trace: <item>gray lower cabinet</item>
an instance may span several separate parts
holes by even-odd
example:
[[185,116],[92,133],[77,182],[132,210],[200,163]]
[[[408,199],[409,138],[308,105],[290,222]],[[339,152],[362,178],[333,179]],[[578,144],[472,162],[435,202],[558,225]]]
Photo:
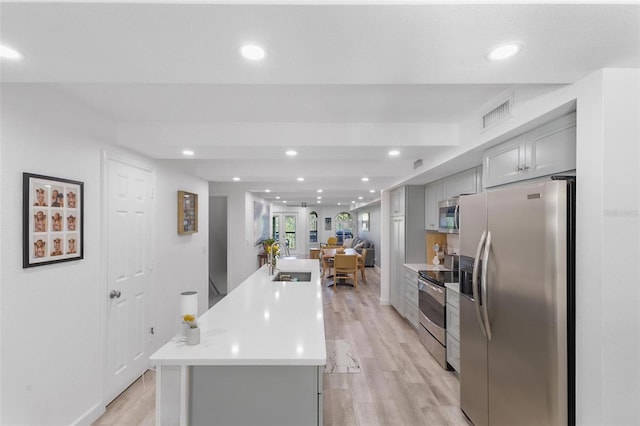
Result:
[[552,121],[526,133],[489,149],[483,153],[483,183],[486,188],[543,176],[570,171],[576,169],[576,114],[572,113]]
[[446,346],[447,354],[447,361],[456,371],[460,372],[460,345],[459,340],[460,326],[459,303],[459,293],[454,290],[447,288],[446,291],[446,316],[447,338]]
[[409,323],[413,325],[417,329],[419,324],[418,309],[418,276],[416,272],[406,267],[404,272],[405,282],[405,317]]

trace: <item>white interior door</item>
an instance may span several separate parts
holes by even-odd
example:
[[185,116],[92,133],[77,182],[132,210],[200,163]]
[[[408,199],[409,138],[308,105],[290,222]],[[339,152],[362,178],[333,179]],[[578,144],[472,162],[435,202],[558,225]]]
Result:
[[107,363],[106,396],[110,402],[139,377],[147,367],[150,347],[151,246],[152,172],[111,159],[107,159],[107,231],[106,236],[108,249],[107,258],[107,293],[105,299],[107,304],[106,313],[107,328],[106,357]]

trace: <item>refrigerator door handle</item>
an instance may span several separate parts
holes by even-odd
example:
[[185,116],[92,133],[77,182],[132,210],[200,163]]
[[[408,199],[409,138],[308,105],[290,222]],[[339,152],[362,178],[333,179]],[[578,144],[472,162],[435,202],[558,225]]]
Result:
[[482,308],[484,320],[484,324],[487,336],[490,342],[492,337],[491,328],[488,315],[488,295],[487,286],[488,266],[491,247],[491,233],[489,230],[486,240],[484,252],[484,256],[482,268],[482,295],[483,304]]
[[459,230],[459,204],[456,204],[454,214],[454,226],[456,230]]
[[472,292],[474,300],[474,304],[476,312],[479,325],[483,336],[487,337],[487,335],[481,314],[480,307],[480,301],[478,283],[478,273],[480,258],[482,254],[482,249],[484,245],[486,236],[486,230],[484,230],[478,244],[476,254],[474,259],[474,263],[472,277]]

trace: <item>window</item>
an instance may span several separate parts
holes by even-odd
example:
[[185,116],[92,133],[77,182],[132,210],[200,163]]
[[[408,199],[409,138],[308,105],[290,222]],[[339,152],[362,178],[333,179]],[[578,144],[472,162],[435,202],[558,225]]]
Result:
[[338,239],[338,244],[342,244],[345,238],[353,238],[352,230],[353,224],[353,219],[351,214],[347,212],[341,212],[336,215],[335,221],[336,223],[336,236]]
[[318,239],[318,216],[316,212],[313,211],[309,213],[309,242],[312,243],[317,243]]
[[285,239],[290,250],[296,250],[296,216],[285,215]]

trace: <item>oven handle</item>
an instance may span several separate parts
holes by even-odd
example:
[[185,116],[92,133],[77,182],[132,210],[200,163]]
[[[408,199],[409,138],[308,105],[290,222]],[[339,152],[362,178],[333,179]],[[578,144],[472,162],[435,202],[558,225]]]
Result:
[[426,293],[431,297],[437,301],[444,307],[446,303],[445,298],[445,293],[444,289],[438,286],[432,284],[422,279],[419,279],[419,291],[422,291]]
[[488,293],[487,289],[488,283],[487,284],[488,269],[489,259],[491,248],[491,233],[489,230],[486,242],[484,253],[484,257],[482,269],[482,288],[483,310],[483,314],[487,335],[489,342],[492,338],[492,335],[490,323],[488,315]]
[[484,230],[478,244],[476,254],[474,259],[474,263],[472,275],[472,291],[477,318],[483,336],[487,336],[482,316],[480,309],[480,292],[478,287],[478,283],[479,263],[482,253],[482,249],[484,245],[487,231]]

